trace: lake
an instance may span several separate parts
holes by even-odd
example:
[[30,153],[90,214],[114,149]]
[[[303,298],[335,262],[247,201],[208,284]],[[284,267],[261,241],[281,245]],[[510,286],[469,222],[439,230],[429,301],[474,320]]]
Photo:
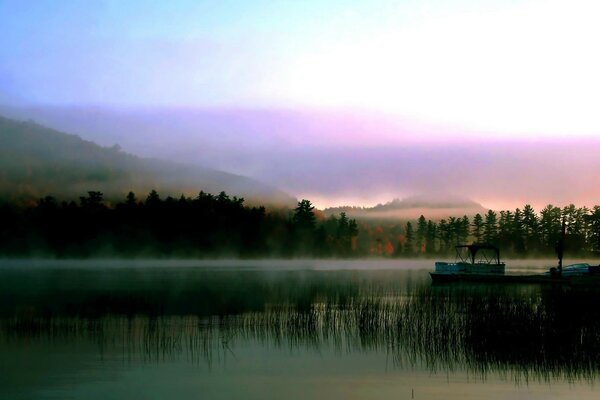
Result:
[[[394,260],[374,261],[137,261],[0,261],[0,399],[153,399],[176,398],[209,399],[412,399],[597,398],[600,367],[600,290],[530,285],[479,285],[457,284],[433,285],[428,274],[434,262]],[[508,261],[509,271],[539,271],[554,262]]]

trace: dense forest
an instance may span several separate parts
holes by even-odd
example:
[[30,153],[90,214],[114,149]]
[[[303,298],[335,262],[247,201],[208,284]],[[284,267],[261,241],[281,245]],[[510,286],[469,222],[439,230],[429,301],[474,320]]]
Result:
[[101,192],[91,191],[77,201],[59,201],[49,196],[42,199],[32,208],[11,203],[0,205],[0,255],[7,257],[93,257],[97,256],[140,257],[349,257],[353,251],[353,240],[357,234],[357,223],[343,214],[318,222],[311,201],[303,200],[291,211],[267,212],[265,208],[245,206],[243,198],[229,197],[224,191],[215,196],[201,191],[195,199],[183,196],[177,199],[172,197],[162,198],[153,189],[142,202],[131,191],[122,202],[111,204],[105,201]]
[[474,242],[487,242],[499,246],[505,255],[516,257],[554,256],[556,244],[560,238],[563,217],[566,223],[565,249],[570,256],[587,256],[600,254],[600,206],[595,206],[591,209],[585,207],[579,208],[572,204],[562,208],[547,204],[538,214],[530,205],[525,205],[522,209],[497,211],[489,210],[483,216],[479,213],[472,217],[449,217],[435,222],[422,215],[416,220],[400,223],[361,223],[357,244],[357,251],[372,254],[412,257],[419,256],[446,255],[452,253],[453,245]]
[[515,257],[553,256],[561,233],[562,219],[566,222],[566,251],[569,256],[592,256],[600,253],[600,206],[578,208],[574,204],[561,208],[549,204],[538,213],[529,205],[513,211],[488,211],[470,218],[466,216],[432,220],[422,216],[412,221],[355,221],[343,213],[326,217],[307,200],[300,201],[294,209],[269,209],[244,205],[244,198],[230,197],[224,191],[217,195],[200,192],[197,197],[162,198],[154,189],[141,201],[131,191],[122,202],[112,203],[105,200],[101,192],[91,191],[77,201],[58,201],[50,196],[40,199],[34,206],[12,203],[0,204],[0,255],[6,257],[103,257],[353,257],[381,256],[386,257],[430,257],[452,255],[454,245],[473,242],[488,242],[500,247],[504,255]]

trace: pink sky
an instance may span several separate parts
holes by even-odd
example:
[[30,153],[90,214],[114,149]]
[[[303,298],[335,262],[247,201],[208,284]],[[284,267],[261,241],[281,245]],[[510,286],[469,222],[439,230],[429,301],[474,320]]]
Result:
[[320,207],[343,205],[372,205],[412,195],[445,196],[465,196],[494,209],[521,207],[528,202],[538,208],[550,203],[561,206],[571,203],[590,206],[600,203],[600,139],[581,137],[568,138],[530,137],[523,139],[496,137],[472,131],[445,130],[440,125],[412,123],[400,119],[394,120],[379,114],[273,110],[189,109],[115,110],[96,108],[29,108],[12,111],[15,116],[33,118],[44,124],[108,145],[119,143],[127,151],[137,154],[199,164],[257,178],[280,188],[295,196],[309,198]]

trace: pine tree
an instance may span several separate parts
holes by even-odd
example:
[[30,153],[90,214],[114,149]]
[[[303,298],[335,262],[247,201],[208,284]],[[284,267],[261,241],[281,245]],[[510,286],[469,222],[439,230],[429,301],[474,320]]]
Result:
[[518,254],[525,254],[525,242],[523,222],[523,215],[520,209],[518,207],[514,213],[512,224],[510,229],[513,246],[513,250]]
[[409,256],[414,254],[414,233],[412,225],[410,221],[406,223],[405,243],[404,248],[404,254]]
[[425,249],[428,254],[432,254],[436,252],[435,244],[437,233],[437,224],[436,224],[430,220],[429,219],[427,223],[426,244],[426,249]]
[[540,243],[538,228],[539,223],[537,215],[535,211],[530,204],[526,204],[523,209],[523,215],[522,222],[524,234],[525,247],[528,252],[530,252],[537,249]]
[[478,213],[473,217],[472,229],[471,233],[474,238],[475,242],[482,242],[483,236],[484,224],[482,216]]
[[562,216],[561,209],[550,204],[549,203],[540,213],[539,228],[540,230],[542,241],[547,251],[553,249],[560,238],[562,222],[561,219]]
[[314,207],[309,200],[303,199],[298,204],[294,211],[293,222],[296,228],[300,230],[312,232],[315,228],[316,224],[316,218],[314,212]]
[[421,215],[418,220],[417,224],[416,239],[416,249],[419,254],[423,253],[425,249],[427,232],[427,223],[425,217]]
[[484,224],[483,235],[486,242],[491,243],[496,243],[498,238],[497,215],[493,210],[489,210],[486,214]]
[[469,235],[469,230],[470,222],[468,216],[464,215],[460,221],[459,222],[458,238],[458,242],[463,244],[467,243]]
[[591,251],[596,253],[600,253],[600,206],[594,206],[590,214],[586,217],[588,226],[588,245]]

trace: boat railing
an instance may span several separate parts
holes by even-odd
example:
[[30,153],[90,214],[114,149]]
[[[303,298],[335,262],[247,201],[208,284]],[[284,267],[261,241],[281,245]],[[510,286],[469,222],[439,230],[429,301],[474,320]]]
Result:
[[501,264],[499,249],[493,245],[485,243],[476,243],[468,245],[459,245],[455,246],[456,254],[456,262],[476,264]]

